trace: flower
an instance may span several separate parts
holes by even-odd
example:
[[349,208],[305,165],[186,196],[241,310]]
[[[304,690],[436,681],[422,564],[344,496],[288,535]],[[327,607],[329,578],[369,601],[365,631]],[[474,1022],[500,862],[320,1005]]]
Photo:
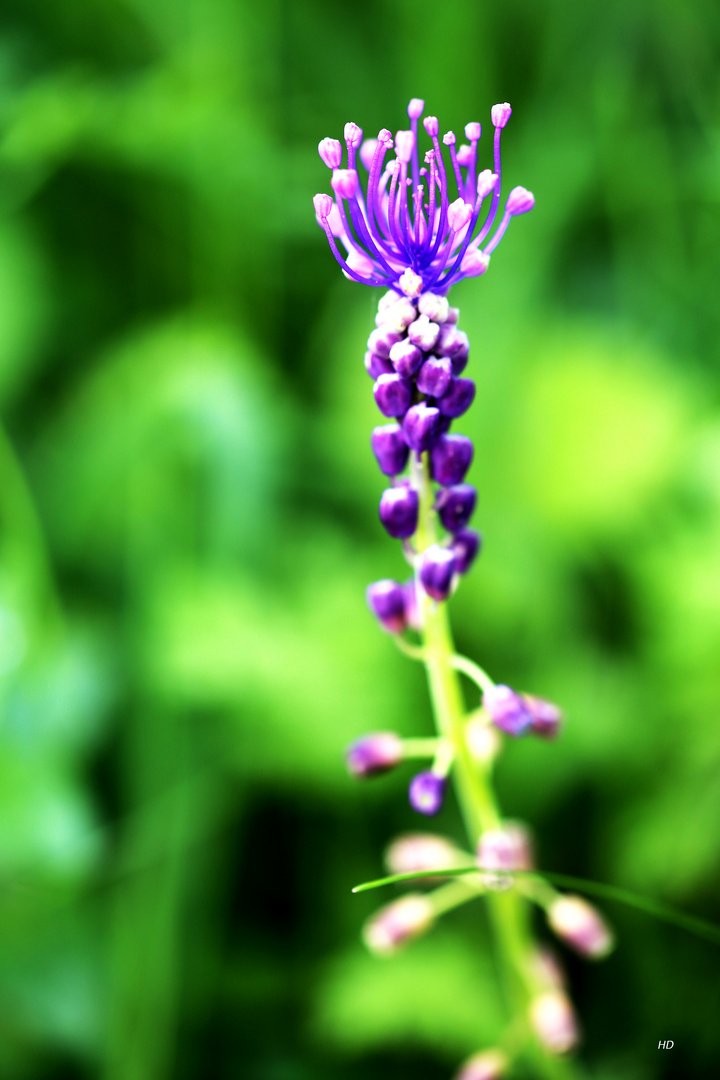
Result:
[[403,897],[383,907],[368,920],[363,930],[363,940],[370,951],[381,956],[389,956],[396,952],[406,942],[425,933],[434,923],[434,914],[432,905],[428,898],[420,894],[408,894]]
[[359,780],[386,772],[398,765],[403,757],[403,741],[395,732],[374,732],[361,737],[346,749],[346,761],[349,772]]
[[548,909],[548,922],[556,934],[582,956],[592,959],[602,959],[614,948],[614,936],[610,928],[595,908],[581,897],[572,895],[563,895],[554,900]]
[[[509,103],[494,105],[490,117],[494,128],[493,168],[477,172],[477,149],[481,133],[480,123],[470,122],[464,130],[469,142],[456,149],[455,135],[451,131],[442,136],[451,161],[443,157],[437,117],[426,117],[423,124],[431,145],[420,160],[418,122],[424,110],[424,101],[413,98],[408,107],[410,129],[396,131],[394,138],[388,128],[361,145],[362,131],[353,123],[345,125],[346,160],[344,168],[341,141],[324,137],[317,148],[324,164],[332,170],[331,187],[336,198],[320,193],[313,198],[316,217],[338,262],[347,278],[373,286],[383,286],[413,300],[429,292],[442,299],[451,285],[466,277],[477,276],[487,271],[490,256],[502,238],[512,217],[527,212],[534,204],[534,196],[524,188],[515,186],[507,199],[504,212],[497,222],[501,187],[500,138],[512,112]],[[435,322],[437,299],[420,316],[427,341],[427,325]],[[368,173],[365,189],[359,179],[358,164]],[[481,222],[481,210],[487,198],[491,203]],[[346,251],[345,259],[337,244],[338,239]],[[385,160],[394,148],[395,156]]]

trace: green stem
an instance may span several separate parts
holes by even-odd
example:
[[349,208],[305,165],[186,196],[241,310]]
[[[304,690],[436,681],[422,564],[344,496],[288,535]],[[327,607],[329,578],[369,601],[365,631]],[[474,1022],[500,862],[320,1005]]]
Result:
[[[461,809],[471,844],[475,849],[482,831],[500,828],[502,819],[491,782],[489,769],[472,759],[464,735],[466,711],[457,670],[486,685],[493,685],[481,668],[456,656],[446,604],[435,602],[419,589],[423,628],[422,641],[430,694],[439,735],[451,743],[455,751],[453,775]],[[513,1015],[513,1026],[521,1033],[526,1055],[538,1074],[550,1080],[569,1080],[576,1074],[571,1063],[550,1053],[536,1037],[529,1023],[528,1012],[531,1000],[544,989],[535,966],[535,947],[530,930],[528,903],[514,888],[505,892],[490,892],[487,897],[492,928],[498,949],[509,1007]],[[410,477],[419,494],[419,520],[414,542],[419,554],[437,539],[433,496],[426,458],[413,455]]]

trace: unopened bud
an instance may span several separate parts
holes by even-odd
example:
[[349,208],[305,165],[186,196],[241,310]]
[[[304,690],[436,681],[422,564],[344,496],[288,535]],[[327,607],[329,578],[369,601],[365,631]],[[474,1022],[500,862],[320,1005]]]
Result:
[[430,321],[426,315],[422,314],[408,327],[408,337],[412,344],[426,352],[430,352],[433,348],[438,338],[440,330],[438,324]]
[[423,281],[421,277],[408,267],[402,274],[398,280],[398,284],[404,294],[411,299],[418,297],[422,291],[423,285]]
[[456,556],[452,549],[436,544],[432,544],[424,552],[421,559],[419,576],[423,589],[433,599],[439,602],[447,599],[451,589],[456,566]]
[[340,142],[336,139],[326,137],[319,142],[318,147],[319,154],[323,162],[330,168],[334,170],[340,167],[342,159],[342,147]]
[[368,586],[366,593],[366,599],[370,609],[384,628],[391,633],[401,633],[406,629],[405,608],[405,593],[402,585],[392,579],[384,579]]
[[428,816],[433,816],[438,813],[443,804],[446,785],[446,779],[430,771],[425,771],[416,775],[411,782],[409,789],[409,801],[414,810]]
[[361,779],[381,774],[395,767],[403,758],[403,746],[401,738],[393,732],[374,732],[361,737],[346,749],[346,764],[351,775]]
[[508,122],[512,113],[512,108],[508,102],[494,105],[491,110],[491,120],[495,128],[504,128]]
[[581,897],[572,895],[560,897],[551,904],[547,912],[549,924],[556,934],[576,951],[587,958],[600,959],[606,956],[614,946],[614,936],[610,928],[595,908]]
[[326,194],[319,193],[314,196],[313,203],[316,215],[320,222],[326,221],[334,204],[332,198]]
[[473,208],[471,204],[466,202],[461,198],[459,198],[449,205],[447,213],[449,223],[451,229],[457,232],[464,228],[467,224],[472,216]]
[[479,276],[485,273],[489,266],[490,260],[490,256],[475,248],[469,248],[463,257],[460,269],[464,276],[469,277]]
[[467,144],[461,144],[456,151],[457,160],[459,165],[463,167],[468,167],[471,165],[473,158],[473,152],[471,147]]
[[480,716],[472,716],[465,727],[465,739],[469,752],[476,761],[486,765],[491,763],[497,755],[501,747],[500,737],[496,729]]
[[460,1071],[455,1075],[455,1080],[497,1080],[504,1075],[509,1065],[509,1060],[506,1054],[498,1049],[491,1049],[475,1054],[462,1065]]
[[361,144],[359,157],[362,163],[368,172],[370,172],[374,155],[378,144],[378,139],[367,139]]
[[424,100],[420,99],[414,98],[410,100],[407,111],[410,119],[417,119],[421,116],[424,109]]
[[406,942],[423,934],[432,926],[434,919],[433,909],[429,900],[421,894],[409,894],[382,908],[367,921],[363,929],[363,940],[370,951],[381,956],[390,956]]
[[522,697],[506,685],[499,684],[483,692],[483,704],[493,723],[504,732],[512,736],[522,735],[529,727],[532,721],[532,716]]
[[531,1023],[540,1041],[553,1053],[562,1054],[572,1049],[580,1039],[576,1018],[570,1000],[562,991],[555,990],[539,995],[530,1005],[530,1017]]
[[506,211],[512,215],[519,215],[529,211],[535,206],[535,199],[533,194],[523,187],[519,186],[512,189],[508,197],[506,205]]
[[414,145],[414,137],[412,131],[406,130],[401,130],[396,132],[395,143],[395,147],[398,159],[402,162],[407,163],[410,161]]
[[559,707],[550,702],[532,695],[524,694],[523,697],[532,717],[530,729],[533,734],[548,739],[557,737],[562,720],[562,713]]
[[493,191],[498,180],[498,175],[494,173],[489,169],[485,169],[479,173],[477,180],[477,194],[479,198],[483,199]]
[[456,141],[455,135],[452,131],[448,131],[443,137],[443,141],[444,145],[454,145]]
[[436,871],[457,868],[461,863],[462,855],[452,842],[441,836],[433,834],[415,833],[398,837],[388,848],[385,854],[385,863],[390,874],[414,873],[425,871]]
[[473,141],[479,141],[481,134],[481,126],[479,122],[471,122],[465,125],[465,135],[468,140]]
[[439,122],[437,118],[438,117],[428,116],[423,121],[424,126],[427,133],[431,138],[437,136],[439,131]]
[[423,293],[418,300],[418,310],[420,314],[424,315],[433,322],[438,324],[442,324],[446,322],[449,310],[448,298],[431,293]]
[[[500,829],[484,831],[481,836],[477,851],[476,862],[482,870],[530,871],[533,865],[529,831],[519,823],[508,822]],[[483,875],[483,880],[486,887],[495,890],[508,889],[513,883],[513,879],[506,876]]]
[[338,196],[345,198],[352,198],[356,194],[358,179],[356,170],[350,169],[340,169],[338,168],[334,170],[331,182],[331,186]]
[[356,124],[352,122],[345,123],[344,132],[345,141],[349,148],[357,148],[360,144],[362,140],[362,129]]

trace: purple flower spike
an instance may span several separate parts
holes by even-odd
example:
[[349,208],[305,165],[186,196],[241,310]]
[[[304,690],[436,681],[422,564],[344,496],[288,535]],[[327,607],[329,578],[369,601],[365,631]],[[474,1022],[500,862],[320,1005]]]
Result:
[[500,684],[484,692],[483,704],[492,721],[499,729],[512,736],[522,735],[530,726],[532,722],[532,716],[522,697],[506,685]]
[[383,374],[393,374],[394,370],[390,361],[385,359],[370,351],[366,351],[364,361],[366,370],[369,376],[375,380]]
[[[438,117],[426,116],[420,129],[419,121],[425,105],[420,99],[412,99],[408,108],[411,129],[397,131],[394,139],[389,129],[381,129],[376,140],[368,140],[360,146],[363,134],[356,124],[346,124],[347,168],[342,168],[341,146],[338,140],[324,139],[319,146],[322,159],[333,171],[332,186],[337,198],[333,219],[328,211],[317,215],[332,252],[347,277],[372,286],[385,287],[414,300],[426,294],[444,299],[450,286],[465,277],[475,276],[487,269],[487,258],[506,230],[507,222],[495,228],[500,192],[500,133],[511,115],[509,104],[493,106],[493,172],[481,173],[482,181],[478,187],[477,150],[481,131],[479,122],[469,122],[464,129],[470,144],[457,147],[454,133],[448,132],[441,142]],[[355,167],[358,147],[367,182],[364,192]],[[422,327],[422,341],[410,340],[428,353],[433,346],[425,343],[432,332]],[[493,190],[490,212],[481,214],[483,200]],[[428,303],[427,317],[437,327],[434,303]],[[490,188],[488,176],[496,177]]]
[[402,633],[406,628],[406,597],[403,585],[390,579],[385,579],[369,585],[366,591],[366,599],[370,609],[384,628],[391,633]]
[[349,772],[354,776],[362,779],[381,774],[395,767],[403,759],[403,746],[401,738],[393,732],[377,732],[363,736],[346,749],[346,761]]
[[396,424],[387,424],[375,428],[372,433],[371,440],[371,445],[381,471],[387,476],[395,476],[402,472],[406,465],[409,451],[401,428]]
[[452,549],[435,544],[427,548],[422,557],[420,568],[420,581],[425,591],[430,597],[439,602],[445,600],[449,594],[456,565],[456,557]]
[[523,698],[532,718],[531,727],[531,733],[547,739],[555,738],[558,734],[562,719],[562,713],[558,706],[541,698],[525,694]]
[[453,418],[463,415],[470,407],[475,398],[476,388],[473,380],[465,378],[453,378],[448,390],[438,403],[439,408],[443,415]]
[[403,430],[407,444],[413,451],[419,453],[428,449],[436,433],[440,415],[438,408],[428,406],[423,402],[408,409],[403,422]]
[[382,374],[377,379],[373,388],[374,397],[379,410],[387,417],[399,417],[404,415],[411,403],[411,386],[409,382],[396,374]]
[[428,816],[432,816],[438,813],[443,803],[446,784],[446,780],[430,771],[425,771],[416,775],[410,783],[409,792],[409,801],[414,810]]
[[409,340],[405,339],[394,344],[389,352],[390,361],[398,374],[405,378],[410,378],[416,373],[422,364],[424,357],[422,351]]
[[379,508],[380,519],[386,530],[393,538],[406,539],[412,536],[417,527],[419,503],[417,492],[409,487],[404,485],[399,487],[386,489],[381,497]]
[[[477,498],[477,492],[473,486],[466,484],[461,484],[442,489],[437,494],[435,506],[443,526],[447,531],[454,533],[466,525],[475,509]],[[456,567],[459,572],[463,572]]]
[[431,468],[433,477],[442,486],[456,485],[463,481],[472,461],[473,455],[473,446],[471,440],[465,436],[457,434],[447,434],[439,437],[435,442],[430,451]]
[[453,369],[451,360],[447,357],[439,357],[431,356],[424,363],[417,375],[416,382],[417,387],[420,392],[434,398],[441,398],[447,391],[451,382]]
[[467,573],[471,567],[481,547],[481,536],[474,530],[463,528],[457,531],[453,539],[452,548],[456,558],[456,564],[455,569],[456,573],[463,574]]

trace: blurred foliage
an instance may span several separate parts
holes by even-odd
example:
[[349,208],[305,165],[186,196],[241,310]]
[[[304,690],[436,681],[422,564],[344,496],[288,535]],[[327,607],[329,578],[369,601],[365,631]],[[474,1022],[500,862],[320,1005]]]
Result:
[[[401,571],[400,555],[374,518],[381,483],[368,448],[374,409],[361,359],[377,296],[342,280],[314,221],[310,199],[328,181],[315,144],[353,118],[369,132],[402,126],[406,100],[417,93],[455,131],[507,98],[516,109],[505,139],[504,176],[535,191],[538,209],[511,229],[486,278],[457,287],[479,398],[463,429],[474,438],[486,555],[452,602],[459,644],[500,678],[563,702],[570,722],[558,745],[514,744],[498,775],[506,812],[533,822],[547,867],[628,886],[717,920],[720,858],[720,307],[720,9],[710,0],[564,3],[379,0],[352,6],[317,0],[254,5],[241,0],[5,0],[0,48],[0,802],[0,1073],[11,1080],[98,1076],[110,1080],[231,1077],[265,1080],[446,1078],[458,1056],[495,1037],[500,1020],[481,910],[462,911],[395,962],[374,962],[360,952],[357,929],[376,901],[348,890],[379,871],[382,847],[398,830],[415,827],[400,776],[358,789],[343,774],[342,746],[366,729],[431,730],[422,677],[377,631],[363,605],[367,581]],[[708,1078],[719,1066],[717,956],[702,943],[631,912],[612,910],[621,945],[604,967],[569,966],[585,1029],[587,1069],[599,1079]],[[438,827],[460,838],[458,813],[449,805]]]

